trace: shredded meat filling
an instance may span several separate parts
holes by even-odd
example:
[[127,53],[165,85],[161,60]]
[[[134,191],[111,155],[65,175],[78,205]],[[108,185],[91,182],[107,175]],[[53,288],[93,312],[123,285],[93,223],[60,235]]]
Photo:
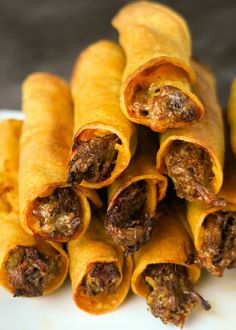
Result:
[[144,279],[149,286],[150,292],[147,296],[147,302],[153,315],[160,318],[164,324],[172,323],[182,328],[188,316],[192,309],[196,304],[200,304],[205,310],[209,310],[211,307],[208,302],[203,299],[199,294],[194,291],[191,284],[188,279],[185,267],[173,264],[158,264],[154,265],[149,265],[143,274]]
[[89,182],[96,183],[104,180],[110,177],[115,165],[118,153],[118,151],[115,147],[116,145],[121,143],[119,138],[115,134],[112,134],[101,137],[95,137],[84,141],[77,139],[73,146],[73,152],[74,154],[70,162],[69,167],[69,171],[68,182],[71,184],[78,184],[84,179]]
[[40,231],[48,235],[49,239],[68,239],[72,237],[76,232],[82,223],[81,214],[81,209],[79,200],[76,194],[72,188],[68,187],[58,188],[51,195],[47,197],[39,198],[34,202],[32,213],[38,220],[40,227]]
[[210,184],[214,176],[212,169],[212,163],[208,153],[203,149],[193,144],[193,143],[178,140],[173,142],[168,153],[165,158],[166,174],[171,177],[175,187],[177,195],[181,198],[185,198],[189,201],[199,200],[204,202],[211,203],[216,206],[223,206],[226,204],[224,200],[216,197],[214,193],[211,191]]
[[133,253],[137,250],[150,239],[153,227],[156,219],[151,217],[145,212],[146,194],[146,189],[147,183],[144,181],[139,181],[132,184],[122,191],[115,201],[111,209],[107,213],[105,221],[105,228],[108,235],[111,236],[115,243],[124,247],[126,256]]
[[42,295],[44,290],[50,281],[57,275],[59,268],[58,261],[55,257],[47,256],[39,252],[36,248],[22,246],[18,246],[12,250],[8,258],[6,265],[6,269],[10,283],[13,287],[14,291],[14,296],[25,296],[29,297],[40,296]]
[[120,274],[115,264],[111,262],[112,263],[95,263],[85,277],[84,277],[82,285],[83,285],[83,289],[87,295],[94,296],[95,296],[102,293],[109,293],[113,292],[116,287],[116,283],[120,280]]
[[203,226],[203,235],[204,239],[203,244],[198,254],[198,260],[202,266],[209,270],[213,275],[218,276],[222,276],[225,269],[236,268],[236,212],[225,212],[221,211],[210,215],[205,219]]
[[157,122],[159,121],[163,121],[167,122],[169,127],[174,127],[176,123],[181,122],[190,122],[195,121],[199,117],[197,105],[186,95],[181,92],[178,88],[168,85],[160,87],[154,83],[146,88],[142,88],[139,84],[136,88],[136,90],[132,98],[132,111],[139,115]]

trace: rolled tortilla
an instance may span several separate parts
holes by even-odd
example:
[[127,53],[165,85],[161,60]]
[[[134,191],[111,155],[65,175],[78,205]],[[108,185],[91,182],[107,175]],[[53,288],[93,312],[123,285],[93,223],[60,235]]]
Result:
[[7,199],[5,193],[0,193],[0,205],[5,205],[6,199],[9,207],[0,210],[0,284],[16,296],[33,296],[44,295],[52,292],[61,286],[68,272],[69,261],[67,255],[60,245],[55,243],[50,243],[42,241],[38,241],[30,235],[24,231],[20,223],[18,211],[18,179],[19,149],[19,138],[21,130],[21,122],[16,120],[7,120],[0,123],[0,144],[1,148],[0,159],[0,169],[1,173],[0,180],[0,186],[7,187]]
[[[73,119],[72,102],[69,87],[66,82],[58,77],[45,73],[34,73],[27,78],[23,85],[23,109],[25,116],[21,140],[20,166],[19,173],[19,186],[21,221],[24,229],[29,233],[34,235],[38,238],[61,242],[65,242],[81,235],[86,231],[90,221],[90,207],[88,199],[82,189],[70,187],[66,182],[67,178],[69,155],[72,137]],[[95,191],[91,192],[93,198],[93,202],[99,204],[97,195]]]
[[119,96],[121,84],[121,79],[124,66],[124,54],[119,46],[109,41],[101,40],[85,49],[77,60],[73,73],[72,82],[72,92],[75,108],[74,134],[72,152],[69,171],[68,182],[74,185],[80,184],[87,187],[99,189],[112,183],[124,170],[128,165],[135,151],[136,145],[136,134],[134,125],[124,116],[120,109],[119,100]]
[[165,197],[167,186],[167,179],[156,170],[155,162],[156,144],[156,137],[150,130],[143,128],[138,131],[138,138],[139,142],[137,151],[129,166],[108,188],[108,208],[105,223],[106,233],[113,239],[115,243],[124,247],[126,255],[134,252],[149,240],[151,236],[153,227],[157,221],[158,215],[158,203]]
[[195,73],[190,64],[191,52],[191,37],[187,24],[183,18],[171,9],[161,4],[143,1],[139,1],[127,5],[119,11],[112,21],[112,25],[118,30],[120,43],[124,49],[127,59],[126,65],[122,79],[121,102],[121,108],[124,113],[131,121],[148,126],[153,130],[159,132],[163,132],[167,129],[173,127],[187,127],[201,119],[204,113],[204,109],[197,96],[192,93],[191,86],[195,79]]
[[41,241],[37,240],[32,236],[24,231],[20,223],[18,214],[12,212],[12,213],[1,215],[0,224],[0,235],[2,238],[0,241],[0,284],[15,296],[28,296],[28,297],[44,295],[51,293],[60,287],[66,278],[69,266],[69,260],[67,254],[58,243]]
[[5,120],[0,123],[0,148],[1,152],[0,157],[0,213],[18,212],[18,183],[18,170],[19,148],[18,146],[21,129],[22,124],[21,121],[12,119],[13,120]]
[[162,214],[154,230],[151,240],[134,255],[134,269],[131,281],[131,287],[134,293],[146,299],[151,311],[155,317],[160,317],[164,324],[171,322],[182,327],[187,317],[194,305],[200,303],[205,309],[209,309],[210,305],[199,295],[193,290],[193,286],[199,278],[200,274],[200,268],[194,264],[190,265],[186,262],[193,251],[193,247],[189,236],[182,226],[178,217],[178,213],[169,207]]
[[224,145],[224,133],[221,109],[217,101],[215,89],[215,82],[211,73],[202,65],[193,61],[193,66],[197,75],[197,81],[194,90],[203,103],[206,110],[203,120],[190,128],[178,129],[171,129],[161,135],[160,140],[160,148],[157,153],[157,170],[170,176],[174,183],[177,195],[190,201],[198,200],[216,205],[225,205],[224,201],[214,195],[219,192],[222,185],[223,179]]
[[231,91],[227,109],[227,113],[228,121],[230,128],[230,137],[231,147],[234,155],[236,155],[236,78],[235,78],[232,83],[231,87]]
[[121,248],[114,246],[106,235],[103,226],[101,216],[94,215],[89,228],[83,237],[69,242],[68,249],[70,260],[70,274],[74,300],[79,308],[91,314],[100,314],[112,311],[122,303],[126,296],[129,290],[132,270],[132,260],[130,257],[126,259]]
[[[187,206],[187,219],[192,231],[193,239],[196,251],[196,261],[200,266],[205,268],[215,276],[223,276],[225,269],[236,268],[236,196],[235,192],[236,182],[236,161],[230,147],[230,135],[228,132],[226,136],[227,147],[226,160],[224,168],[224,178],[223,185],[218,195],[221,198],[225,200],[227,204],[224,206],[214,206],[205,204],[200,202],[188,203]],[[229,132],[229,127],[226,127],[225,131]]]

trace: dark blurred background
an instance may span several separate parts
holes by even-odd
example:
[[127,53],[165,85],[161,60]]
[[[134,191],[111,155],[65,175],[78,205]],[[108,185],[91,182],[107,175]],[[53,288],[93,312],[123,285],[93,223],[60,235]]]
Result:
[[[110,26],[110,20],[119,8],[130,1],[120,0],[0,0],[0,108],[20,109],[20,85],[25,76],[35,70],[48,71],[58,74],[65,78],[69,79],[74,61],[80,51],[90,43],[102,38],[117,39],[116,31]],[[182,14],[189,23],[193,38],[193,55],[203,61],[212,68],[217,77],[219,97],[222,105],[226,103],[232,78],[236,75],[236,0],[166,0],[161,2],[170,5]]]

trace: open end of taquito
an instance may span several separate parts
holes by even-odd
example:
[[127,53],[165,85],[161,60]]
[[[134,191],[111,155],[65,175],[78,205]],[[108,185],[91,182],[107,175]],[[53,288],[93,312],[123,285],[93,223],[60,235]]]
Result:
[[145,298],[147,291],[147,286],[142,276],[143,273],[148,266],[154,264],[163,264],[167,263],[185,266],[188,273],[188,277],[191,283],[195,283],[199,279],[200,273],[200,268],[194,264],[190,265],[186,262],[193,251],[193,247],[190,238],[181,223],[178,212],[183,212],[184,209],[176,203],[174,210],[171,205],[166,206],[162,204],[161,209],[162,213],[156,225],[151,240],[138,251],[134,254],[134,263],[135,265],[131,285],[133,292]]
[[[117,257],[109,258],[103,258],[94,259],[81,270],[81,275],[78,274],[78,285],[73,291],[74,300],[79,308],[91,314],[95,314],[96,315],[110,312],[118,307],[123,301],[127,295],[131,273],[132,265],[130,257],[122,262]],[[105,283],[104,287],[109,285],[108,289],[100,293],[94,293],[98,291],[97,287],[94,292],[87,288],[88,286],[87,282],[89,279],[93,279],[93,274],[96,274],[100,269],[103,273],[103,279],[100,278],[99,283]],[[110,282],[115,283],[111,286]],[[97,247],[101,250],[98,244]],[[107,274],[105,272],[107,268]]]
[[222,165],[209,145],[195,138],[186,136],[176,135],[171,135],[161,143],[160,148],[157,154],[157,169],[162,173],[164,173],[171,177],[174,183],[177,194],[179,197],[184,198],[189,201],[200,200],[204,202],[211,203],[216,206],[219,205],[225,205],[224,199],[217,198],[215,194],[219,191],[223,181],[223,176]]
[[194,264],[189,265],[188,261],[193,252],[193,248],[189,237],[179,221],[177,214],[170,210],[163,212],[156,226],[151,240],[134,255],[134,270],[131,281],[131,287],[134,293],[146,299],[152,314],[156,317],[160,317],[163,323],[172,323],[181,327],[183,326],[186,319],[194,306],[199,303],[207,310],[210,306],[193,288],[193,284],[199,279],[200,273],[200,268]]
[[223,276],[225,270],[235,268],[236,266],[236,209],[235,204],[228,203],[225,208],[208,208],[200,203],[194,203],[188,206],[188,221],[193,232],[194,242],[196,249],[196,262],[202,267],[207,269],[213,276]]
[[79,308],[91,314],[100,314],[112,311],[122,303],[126,296],[129,290],[132,270],[132,258],[125,258],[122,249],[113,245],[105,234],[103,227],[103,223],[94,218],[91,225],[83,237],[75,240],[68,243],[68,250],[70,257],[70,275],[72,283],[73,295],[75,302]]
[[86,196],[80,188],[73,188],[62,183],[56,183],[48,187],[42,187],[41,193],[38,190],[26,204],[25,210],[23,210],[23,226],[26,231],[38,238],[60,242],[66,242],[71,239],[74,239],[84,233],[89,225],[91,214],[89,202]]
[[[200,276],[200,268],[195,265],[188,265],[186,262],[190,253],[187,256],[185,251],[183,255],[183,244],[179,245],[174,245],[171,241],[175,242],[175,238],[179,239],[176,237],[168,236],[168,240],[164,238],[164,234],[162,239],[159,238],[161,245],[162,243],[164,248],[160,249],[159,244],[155,249],[151,250],[149,242],[138,251],[143,254],[142,261],[135,262],[135,266],[132,277],[131,286],[134,293],[142,297],[146,297],[149,291],[148,286],[144,279],[143,275],[145,271],[149,265],[164,264],[170,264],[179,265],[185,267],[187,272],[189,281],[193,284],[196,283]],[[150,240],[150,244],[154,240],[156,240],[155,235],[156,229],[153,234],[153,239]],[[135,256],[136,260],[139,260],[139,255]],[[183,256],[186,256],[186,259],[184,260]],[[165,242],[163,245],[163,238]],[[158,234],[158,237],[162,236]]]
[[[116,244],[122,246],[125,250],[126,255],[132,254],[150,239],[153,228],[159,216],[157,208],[158,202],[164,198],[167,186],[167,181],[161,174],[157,173],[135,176],[126,181],[122,180],[117,184],[112,189],[114,193],[109,203],[105,221],[105,228],[107,233],[113,240]],[[112,195],[112,191],[110,191],[110,195]],[[119,188],[116,191],[115,188]]]
[[191,36],[187,25],[184,19],[174,11],[164,5],[150,2],[140,1],[124,6],[112,20],[112,25],[119,31],[119,40],[124,49],[127,59],[126,65],[122,79],[121,102],[121,106],[122,110],[129,119],[135,122],[148,126],[155,131],[162,132],[171,127],[184,127],[192,124],[202,118],[204,112],[204,108],[199,100],[191,91],[191,84],[195,79],[195,74],[189,62],[191,55]]
[[104,187],[112,183],[124,170],[128,165],[136,147],[137,142],[136,141],[135,135],[132,135],[132,140],[129,142],[124,134],[113,126],[105,125],[99,122],[95,122],[81,128],[75,136],[73,141],[72,152],[69,168],[68,182],[73,185],[81,184],[83,186],[96,189]]
[[189,85],[188,77],[183,69],[170,63],[174,61],[172,59],[158,59],[158,61],[153,60],[141,67],[128,78],[123,88],[123,96],[121,100],[126,108],[129,119],[137,123],[149,126],[153,131],[162,132],[169,128],[173,128],[186,127],[196,122],[202,118],[204,112],[204,108],[196,95],[191,92]]
[[1,219],[1,226],[0,230],[1,236],[5,238],[0,243],[1,252],[0,253],[0,283],[3,286],[15,296],[34,297],[49,294],[61,286],[65,279],[68,271],[69,261],[67,255],[60,245],[52,242],[38,241],[24,231],[21,226],[17,215],[11,214]]

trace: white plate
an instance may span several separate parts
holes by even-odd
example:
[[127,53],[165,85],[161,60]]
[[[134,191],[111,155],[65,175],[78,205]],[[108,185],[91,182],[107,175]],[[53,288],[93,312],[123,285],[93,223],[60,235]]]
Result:
[[[128,329],[133,330],[145,329],[147,330],[158,329],[162,330],[174,329],[175,327],[170,325],[164,326],[159,319],[155,319],[147,310],[145,300],[130,294],[124,303],[114,312],[100,316],[92,316],[81,311],[74,305],[71,294],[71,290],[68,278],[66,282],[59,290],[49,296],[36,298],[14,298],[7,292],[0,287],[0,330],[80,330],[99,329],[124,330]],[[236,305],[236,270],[226,271],[224,278],[215,278],[204,272],[202,278],[196,286],[196,290],[211,302],[212,308],[210,311],[206,312],[199,307],[194,308],[186,324],[185,329],[198,330],[231,330],[236,329],[235,319]],[[22,113],[15,111],[0,111],[0,119],[11,118],[23,118]]]

